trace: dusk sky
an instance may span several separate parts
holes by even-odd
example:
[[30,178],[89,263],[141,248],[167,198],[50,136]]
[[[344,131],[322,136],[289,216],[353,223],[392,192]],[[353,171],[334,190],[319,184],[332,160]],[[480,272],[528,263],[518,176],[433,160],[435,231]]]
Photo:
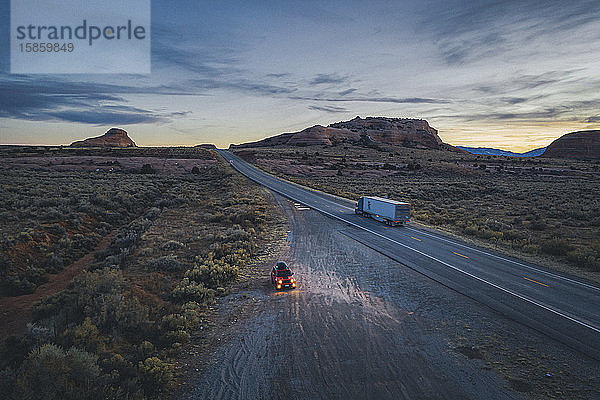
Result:
[[[152,1],[152,73],[148,75],[13,75],[9,73],[9,0],[0,0],[0,14],[4,19],[0,33],[0,144],[64,144],[104,133],[109,127],[124,127],[138,145],[192,145],[211,142],[221,146],[258,139],[315,125],[368,116],[425,118],[446,143],[524,151],[544,146],[568,131],[600,128],[600,1],[313,1]],[[127,63],[128,59],[106,59],[107,63]]]

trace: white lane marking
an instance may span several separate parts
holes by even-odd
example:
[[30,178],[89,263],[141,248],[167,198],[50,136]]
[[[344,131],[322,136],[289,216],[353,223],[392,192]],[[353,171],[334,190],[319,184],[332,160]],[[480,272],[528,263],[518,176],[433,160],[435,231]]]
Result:
[[397,241],[377,232],[361,226],[350,221],[345,220],[336,215],[314,208],[317,210],[351,225],[366,231],[404,247],[414,251],[422,255],[438,262],[466,275],[478,280],[525,301],[547,310],[553,313],[590,329],[600,334],[600,329],[595,327],[552,308],[551,308],[510,290],[502,287],[477,276],[452,265],[444,261]]
[[600,291],[600,287],[598,287],[575,280],[546,271],[516,261],[481,250],[471,247],[467,245],[444,238],[415,228],[411,228],[407,227],[406,229],[415,231],[425,235],[456,245],[502,260],[508,262],[545,274],[554,278],[560,279],[587,287],[593,289]]
[[[339,216],[317,208],[314,209],[334,218],[380,237],[387,240],[414,251],[422,255],[449,267],[455,270],[498,289],[514,296],[524,301],[528,302],[553,313],[566,319],[581,325],[594,331],[600,334],[600,329],[586,323],[540,303],[510,290],[502,287],[452,265],[407,245],[397,241],[377,232],[352,222],[344,219]],[[281,191],[273,188],[270,188],[284,195],[291,198],[290,194],[285,194]],[[295,199],[291,200],[300,201]]]

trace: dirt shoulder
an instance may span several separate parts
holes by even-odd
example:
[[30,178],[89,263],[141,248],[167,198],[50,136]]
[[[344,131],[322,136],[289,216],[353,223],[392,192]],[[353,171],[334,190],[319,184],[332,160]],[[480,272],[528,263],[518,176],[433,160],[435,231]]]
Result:
[[174,393],[173,398],[179,398],[196,389],[196,380],[199,373],[217,367],[218,360],[214,355],[219,349],[229,345],[232,341],[239,340],[248,322],[265,312],[266,303],[273,290],[268,277],[272,267],[277,261],[289,258],[290,250],[288,243],[281,234],[274,233],[274,240],[264,246],[251,264],[241,271],[237,280],[229,287],[226,295],[217,299],[208,309],[201,322],[202,326],[200,330],[193,335],[190,342],[182,351],[181,355],[175,364],[175,369],[178,376],[178,387]]

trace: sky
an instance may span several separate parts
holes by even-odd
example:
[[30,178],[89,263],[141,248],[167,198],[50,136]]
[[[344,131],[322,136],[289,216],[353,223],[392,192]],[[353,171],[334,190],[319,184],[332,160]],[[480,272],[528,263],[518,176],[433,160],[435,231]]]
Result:
[[[600,1],[457,1],[453,0],[419,1],[233,1],[191,0],[151,1],[151,74],[38,74],[24,75],[10,74],[10,1],[0,0],[0,63],[0,144],[64,144],[102,134],[111,127],[122,127],[139,146],[215,144],[221,147],[303,129],[316,124],[324,125],[361,116],[378,116],[427,119],[445,142],[456,145],[524,151],[548,145],[553,139],[572,131],[600,128]],[[125,58],[106,62],[128,62]]]

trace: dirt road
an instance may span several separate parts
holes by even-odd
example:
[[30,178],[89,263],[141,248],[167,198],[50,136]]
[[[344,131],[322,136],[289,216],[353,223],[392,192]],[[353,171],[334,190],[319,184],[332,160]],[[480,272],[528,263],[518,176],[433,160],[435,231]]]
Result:
[[347,234],[351,228],[277,196],[290,224],[288,263],[294,267],[299,285],[295,291],[275,292],[270,287],[266,270],[264,285],[252,291],[257,300],[253,317],[243,323],[229,341],[218,349],[209,366],[192,378],[191,389],[181,398],[242,399],[480,399],[567,398],[597,398],[600,394],[597,388],[600,366],[581,355],[464,297],[366,247]]

